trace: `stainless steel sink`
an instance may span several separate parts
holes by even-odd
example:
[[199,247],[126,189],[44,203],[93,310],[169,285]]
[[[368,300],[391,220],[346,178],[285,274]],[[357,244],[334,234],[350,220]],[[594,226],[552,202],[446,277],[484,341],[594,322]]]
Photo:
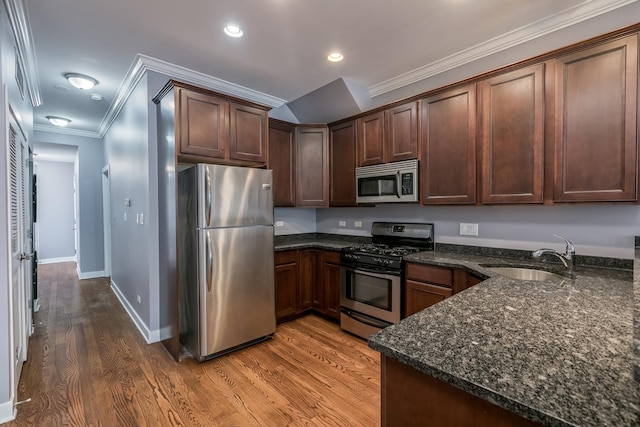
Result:
[[499,274],[512,278],[522,280],[556,282],[556,283],[572,278],[558,274],[538,269],[521,267],[501,266],[485,266],[490,270]]

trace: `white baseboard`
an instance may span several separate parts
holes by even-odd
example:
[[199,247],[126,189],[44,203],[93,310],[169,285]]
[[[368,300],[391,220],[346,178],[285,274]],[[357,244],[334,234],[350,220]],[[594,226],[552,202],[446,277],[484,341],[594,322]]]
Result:
[[80,271],[79,266],[77,270],[78,278],[81,280],[97,278],[106,277],[105,273],[104,271],[100,271],[88,272],[84,273]]
[[75,256],[71,256],[73,257],[62,257],[56,258],[38,259],[38,264],[50,264],[57,263],[72,262],[76,262],[76,260]]
[[13,401],[12,400],[6,402],[0,403],[0,424],[6,423],[15,419],[16,413]]
[[161,334],[159,330],[149,330],[145,323],[140,317],[136,311],[123,294],[113,280],[111,282],[111,288],[125,310],[134,323],[141,334],[145,339],[148,345],[159,341]]

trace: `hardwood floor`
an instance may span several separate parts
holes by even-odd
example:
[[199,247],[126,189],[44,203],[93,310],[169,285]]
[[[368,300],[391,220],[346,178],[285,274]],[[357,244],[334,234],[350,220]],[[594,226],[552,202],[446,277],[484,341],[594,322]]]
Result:
[[30,339],[29,354],[19,385],[19,400],[32,399],[18,406],[17,418],[6,426],[287,426],[375,426],[380,424],[380,375],[379,354],[367,347],[366,342],[342,332],[338,326],[312,315],[278,326],[274,339],[203,363],[188,358],[179,363],[173,362],[160,343],[147,345],[109,287],[107,279],[77,280],[74,263],[39,265],[39,293],[41,308],[35,318],[35,332]]

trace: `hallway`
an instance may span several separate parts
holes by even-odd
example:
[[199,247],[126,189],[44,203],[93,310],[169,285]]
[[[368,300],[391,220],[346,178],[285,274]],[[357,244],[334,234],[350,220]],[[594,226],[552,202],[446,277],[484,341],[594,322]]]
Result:
[[311,315],[279,326],[273,340],[203,363],[198,363],[189,358],[178,364],[171,359],[160,343],[147,345],[110,289],[106,279],[78,280],[74,263],[39,265],[39,296],[42,307],[35,317],[35,332],[30,339],[29,358],[25,365],[19,387],[19,401],[32,400],[19,405],[17,419],[5,426],[210,426],[272,426],[295,425],[338,426],[379,425],[379,355],[368,347],[364,341],[342,332],[337,325]]

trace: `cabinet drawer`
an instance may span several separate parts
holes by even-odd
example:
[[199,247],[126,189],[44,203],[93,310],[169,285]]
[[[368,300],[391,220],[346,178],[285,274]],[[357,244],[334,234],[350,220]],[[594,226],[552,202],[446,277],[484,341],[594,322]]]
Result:
[[274,252],[274,265],[280,265],[292,263],[297,263],[297,250],[285,250],[287,251]]
[[323,261],[326,263],[340,264],[340,252],[328,251],[324,251],[322,257],[323,255]]
[[453,270],[447,268],[431,266],[419,264],[407,263],[406,266],[406,277],[410,279],[442,285],[450,287],[453,286]]

